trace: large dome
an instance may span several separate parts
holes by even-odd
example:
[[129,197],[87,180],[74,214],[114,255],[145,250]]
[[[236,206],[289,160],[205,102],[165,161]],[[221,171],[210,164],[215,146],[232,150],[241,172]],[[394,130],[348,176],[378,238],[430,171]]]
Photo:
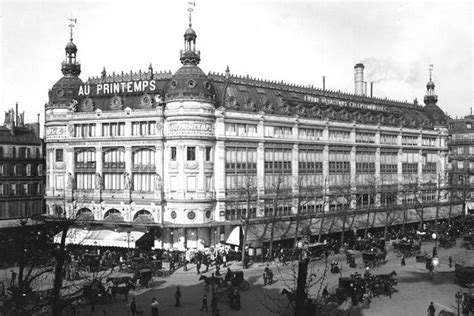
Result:
[[77,100],[79,89],[83,82],[80,78],[74,75],[65,75],[53,85],[52,89],[49,92],[49,106],[56,107],[66,106],[68,107],[73,99]]
[[170,81],[165,95],[166,101],[177,100],[202,100],[208,102],[214,100],[214,88],[206,74],[197,66],[192,64],[187,64],[178,69],[178,70]]

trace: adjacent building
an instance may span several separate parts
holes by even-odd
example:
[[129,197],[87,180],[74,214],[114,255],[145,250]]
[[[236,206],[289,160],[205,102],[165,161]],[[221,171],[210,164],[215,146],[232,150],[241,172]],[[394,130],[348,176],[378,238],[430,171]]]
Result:
[[[76,57],[78,49],[72,38],[66,47],[66,58],[62,65],[63,77],[51,88],[46,109],[46,202],[49,214],[87,219],[96,222],[122,226],[143,224],[162,228],[158,247],[200,248],[223,242],[238,244],[241,227],[246,226],[248,241],[267,241],[271,239],[290,239],[303,228],[313,234],[359,229],[370,226],[425,220],[448,216],[447,173],[448,135],[447,117],[439,107],[431,77],[426,87],[425,105],[371,97],[367,96],[364,81],[364,64],[354,66],[355,94],[235,75],[230,72],[205,74],[198,66],[201,56],[196,47],[197,34],[190,24],[184,35],[184,47],[180,54],[181,67],[175,73],[154,71],[151,65],[146,71],[109,73],[104,69],[100,75],[83,82],[79,77],[82,68]],[[450,212],[460,212],[457,205]]]
[[27,218],[37,214],[44,214],[44,202],[43,198],[44,192],[44,173],[45,163],[43,153],[43,143],[39,133],[39,123],[27,124],[24,123],[24,113],[18,114],[18,105],[16,111],[12,109],[6,112],[3,126],[0,126],[0,227],[14,226],[12,220]]
[[452,191],[452,198],[462,201],[465,203],[468,212],[474,209],[474,122],[474,117],[472,114],[459,119],[453,119],[449,121],[450,143],[449,179],[450,187]]

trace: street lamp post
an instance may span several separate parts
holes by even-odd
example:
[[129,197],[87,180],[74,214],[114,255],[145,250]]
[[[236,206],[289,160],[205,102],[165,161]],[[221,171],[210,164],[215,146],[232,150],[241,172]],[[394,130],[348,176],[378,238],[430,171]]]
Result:
[[462,299],[463,296],[461,292],[459,290],[455,295],[456,300],[457,304],[457,315],[460,316],[460,306]]
[[130,237],[131,231],[129,230],[127,230],[127,249],[128,257],[130,257]]

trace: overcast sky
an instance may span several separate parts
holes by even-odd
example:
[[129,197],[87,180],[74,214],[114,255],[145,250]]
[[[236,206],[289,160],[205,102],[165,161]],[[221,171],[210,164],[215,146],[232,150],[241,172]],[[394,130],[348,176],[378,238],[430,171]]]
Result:
[[[432,2],[410,1],[257,1],[197,0],[193,18],[193,27],[197,33],[197,46],[201,51],[201,68],[206,72],[224,72],[227,64],[232,74],[242,75],[300,84],[322,86],[322,76],[326,76],[326,88],[354,92],[353,66],[360,61],[365,64],[366,81],[374,81],[374,96],[404,101],[423,100],[428,78],[428,64],[434,64],[433,77],[441,108],[453,117],[467,115],[474,104],[473,85],[473,46],[472,19],[474,7],[470,1],[436,1]],[[61,76],[60,65],[65,56],[64,48],[69,39],[68,17],[78,18],[74,37],[82,67],[81,80],[86,81],[89,76],[98,76],[104,66],[110,72],[146,70],[151,61],[155,70],[170,70],[174,72],[180,67],[179,52],[183,45],[183,36],[188,21],[186,0],[133,0],[11,1],[0,0],[0,119],[3,123],[3,112],[19,102],[20,109],[26,111],[26,121],[36,121],[36,113],[40,113],[43,122],[44,105],[48,100],[48,91]]]

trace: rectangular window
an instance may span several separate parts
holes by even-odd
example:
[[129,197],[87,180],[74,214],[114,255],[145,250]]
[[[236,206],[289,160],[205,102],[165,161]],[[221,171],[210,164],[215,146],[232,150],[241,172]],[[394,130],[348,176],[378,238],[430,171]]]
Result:
[[76,188],[79,190],[92,190],[94,189],[94,185],[95,177],[93,173],[76,173]]
[[356,142],[359,143],[375,143],[375,134],[371,133],[367,133],[357,132],[356,135]]
[[54,161],[59,162],[63,162],[63,149],[56,149],[56,160]]
[[211,158],[211,151],[212,147],[206,147],[205,150],[205,161],[209,162],[209,161],[213,160]]
[[175,147],[170,147],[170,160],[172,161],[176,161],[177,157],[177,148]]
[[38,165],[37,168],[38,177],[39,176],[43,176],[43,172],[42,172],[43,170],[42,165]]
[[31,176],[31,164],[28,164],[26,167],[26,176]]
[[187,147],[187,161],[194,161],[196,160],[195,151],[195,147]]
[[5,185],[2,183],[0,183],[0,196],[4,196],[5,194]]
[[457,166],[458,170],[463,170],[464,168],[464,161],[458,161]]
[[104,180],[104,189],[107,190],[123,190],[124,186],[124,182],[126,181],[122,173],[104,173],[103,182]]
[[148,192],[152,192],[153,190],[153,184],[154,174],[150,173],[137,173],[133,174],[133,190],[135,191]]

